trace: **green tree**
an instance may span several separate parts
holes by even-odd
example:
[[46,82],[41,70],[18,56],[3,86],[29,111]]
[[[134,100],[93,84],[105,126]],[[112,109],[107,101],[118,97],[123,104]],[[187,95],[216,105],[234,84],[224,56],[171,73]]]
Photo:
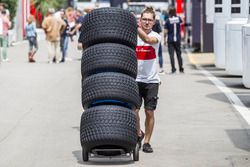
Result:
[[10,19],[12,22],[16,14],[18,0],[0,0],[0,3],[3,3],[5,8],[9,10],[10,14]]
[[37,10],[41,12],[43,16],[45,16],[49,8],[55,8],[57,10],[63,7],[65,7],[67,0],[33,0],[34,6],[35,6]]

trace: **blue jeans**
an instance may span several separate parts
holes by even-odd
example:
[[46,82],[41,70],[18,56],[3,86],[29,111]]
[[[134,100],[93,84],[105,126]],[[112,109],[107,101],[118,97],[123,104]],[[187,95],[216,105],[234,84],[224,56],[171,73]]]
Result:
[[27,38],[29,42],[29,52],[33,52],[33,46],[35,49],[36,52],[38,50],[38,46],[36,37],[32,37],[34,36],[30,37],[27,37]]
[[68,46],[68,36],[64,36],[66,37],[61,37],[60,46],[62,54],[62,61],[65,61],[65,58],[67,54]]
[[162,45],[160,42],[159,48],[158,55],[160,68],[163,68],[163,60],[162,49]]

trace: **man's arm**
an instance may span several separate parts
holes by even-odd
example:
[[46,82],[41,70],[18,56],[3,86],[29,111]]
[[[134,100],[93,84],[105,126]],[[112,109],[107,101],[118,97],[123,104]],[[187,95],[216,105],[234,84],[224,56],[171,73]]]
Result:
[[76,31],[80,29],[82,25],[81,23],[78,23],[73,30],[68,33],[71,35],[73,35]]
[[155,37],[151,37],[146,34],[142,29],[143,28],[138,27],[137,29],[139,37],[146,43],[150,44],[154,44],[159,42],[157,38]]

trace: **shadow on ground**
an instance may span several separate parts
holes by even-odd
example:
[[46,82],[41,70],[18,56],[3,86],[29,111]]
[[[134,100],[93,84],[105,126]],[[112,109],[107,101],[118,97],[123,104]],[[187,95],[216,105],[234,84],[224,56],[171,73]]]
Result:
[[209,80],[200,80],[195,82],[205,84],[214,85],[210,80]]
[[215,77],[222,78],[242,78],[242,76],[237,76],[226,74],[222,73],[224,74],[220,73],[212,73]]
[[244,150],[248,152],[250,152],[250,138],[249,133],[250,135],[250,129],[228,129],[230,130],[226,130],[226,132],[230,139],[234,145],[236,147],[242,150]]
[[219,101],[230,104],[230,103],[227,97],[222,93],[212,93],[214,94],[209,94],[205,96],[211,99]]
[[92,157],[92,156],[90,157],[88,162],[86,162],[82,161],[82,152],[81,150],[77,150],[72,152],[73,156],[76,158],[77,162],[78,163],[84,165],[89,165],[112,166],[118,166],[132,164],[136,163],[132,160],[132,157],[126,156],[128,157],[115,156],[117,157]]
[[[246,90],[246,89],[242,83],[228,83],[222,82],[227,86],[225,87],[236,89],[241,89]],[[200,80],[195,82],[200,83],[206,84],[213,85],[214,85],[210,80]],[[195,75],[200,75],[198,74],[192,74]]]
[[245,89],[244,85],[241,83],[235,83],[233,84],[227,84],[227,87],[237,89]]
[[213,64],[210,64],[206,65],[201,65],[201,67],[208,71],[225,71],[225,69],[218,68]]
[[[219,101],[230,104],[231,103],[226,96],[222,93],[216,93],[212,94],[209,94],[205,96],[211,99]],[[236,93],[236,94],[244,105],[245,107],[250,108],[250,96],[249,94],[247,95]]]

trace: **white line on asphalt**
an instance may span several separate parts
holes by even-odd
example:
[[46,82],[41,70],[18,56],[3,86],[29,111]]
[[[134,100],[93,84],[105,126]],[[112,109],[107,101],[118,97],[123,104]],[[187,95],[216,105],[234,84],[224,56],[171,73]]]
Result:
[[250,113],[249,109],[245,106],[233,91],[227,87],[226,86],[223,82],[218,79],[213,75],[209,72],[204,69],[200,66],[196,65],[199,70],[212,82],[214,83],[216,87],[224,93],[229,100],[230,102],[237,111],[238,111],[248,124],[249,126],[250,124]]

